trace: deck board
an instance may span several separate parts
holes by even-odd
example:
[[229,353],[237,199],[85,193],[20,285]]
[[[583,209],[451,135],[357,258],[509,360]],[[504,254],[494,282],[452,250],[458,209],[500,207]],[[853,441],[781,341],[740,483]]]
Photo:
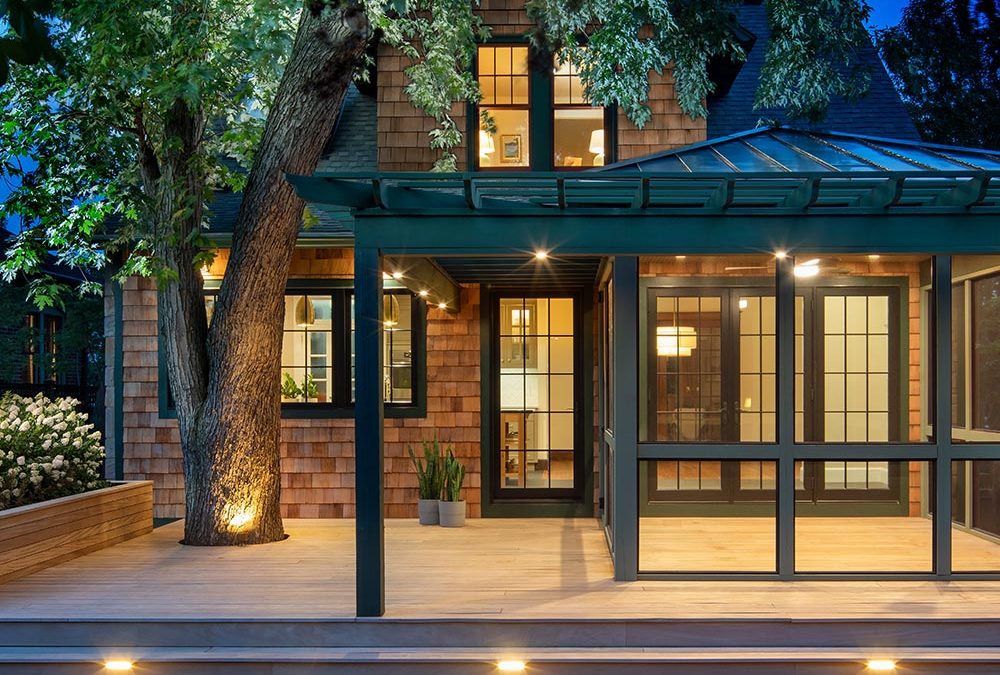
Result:
[[[413,521],[387,520],[387,618],[527,619],[602,618],[711,619],[967,619],[1000,618],[1000,581],[666,581],[614,582],[603,533],[593,520],[470,520],[465,529],[422,528]],[[0,619],[323,619],[354,615],[354,528],[351,520],[290,520],[285,523],[290,536],[286,542],[242,548],[204,548],[179,546],[183,524],[174,522],[149,534],[0,587]]]

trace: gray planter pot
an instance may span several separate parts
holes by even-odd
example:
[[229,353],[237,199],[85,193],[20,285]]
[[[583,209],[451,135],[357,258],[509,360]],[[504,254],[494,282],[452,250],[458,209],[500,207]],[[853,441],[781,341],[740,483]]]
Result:
[[466,502],[463,500],[458,502],[440,501],[439,503],[440,525],[444,527],[461,527],[465,525],[466,507]]
[[437,525],[439,522],[439,504],[438,500],[428,499],[418,499],[418,516],[420,525]]

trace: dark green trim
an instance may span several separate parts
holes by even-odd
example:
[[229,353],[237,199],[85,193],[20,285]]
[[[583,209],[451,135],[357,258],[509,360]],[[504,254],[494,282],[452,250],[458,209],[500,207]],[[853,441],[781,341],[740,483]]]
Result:
[[356,248],[354,268],[355,278],[356,380],[355,470],[356,528],[356,611],[358,617],[379,617],[385,613],[384,469],[384,429],[382,375],[382,345],[383,293],[381,264],[377,249]]
[[[592,375],[594,367],[592,326],[594,297],[591,287],[575,291],[549,290],[543,287],[529,288],[495,288],[485,285],[480,288],[480,337],[481,427],[481,517],[594,517],[593,495],[594,491],[593,475],[594,467],[593,406],[586,403],[594,401]],[[550,490],[540,490],[539,498],[498,496],[493,491],[496,432],[496,401],[498,382],[498,372],[495,366],[495,330],[498,320],[496,313],[498,297],[520,295],[531,297],[572,297],[574,301],[574,347],[577,352],[575,396],[584,403],[578,405],[575,423],[578,446],[576,458],[582,460],[574,475],[580,487],[573,490],[578,495],[566,498],[549,496]]]
[[617,256],[612,271],[613,288],[614,372],[613,378],[614,414],[610,444],[613,451],[613,530],[615,579],[619,581],[634,581],[638,576],[638,498],[639,490],[638,463],[638,336],[639,326],[638,305],[639,261],[637,256]]
[[[412,296],[413,308],[413,384],[412,389],[413,401],[408,403],[384,403],[385,417],[391,419],[419,419],[427,417],[427,306],[425,301],[415,294]],[[281,419],[353,419],[355,415],[355,405],[335,405],[331,403],[281,403]],[[353,289],[355,281],[347,279],[289,279],[286,285],[286,293],[345,291]],[[170,402],[168,377],[162,344],[158,339],[158,415],[160,419],[177,419],[177,412]],[[407,290],[405,286],[395,281],[383,280],[384,292]],[[349,355],[335,365],[335,370],[342,373],[349,372]],[[349,381],[341,397],[350,396]],[[212,289],[205,295],[214,295],[218,290]],[[345,321],[349,326],[349,317]]]
[[935,473],[934,513],[934,561],[936,574],[946,578],[952,574],[952,500],[952,464],[955,448],[952,441],[952,344],[951,339],[952,325],[952,275],[953,259],[948,256],[935,256],[932,269],[933,318],[932,325],[932,342],[934,377],[934,439],[940,455],[932,469]]
[[124,410],[123,317],[123,291],[120,281],[111,281],[114,310],[114,366],[113,370],[114,384],[114,400],[113,407],[115,438],[115,463],[114,476],[115,480],[124,480]]
[[590,215],[551,211],[544,215],[505,216],[484,214],[436,215],[429,209],[417,214],[392,213],[378,218],[359,217],[355,227],[359,244],[379,245],[385,253],[430,256],[480,254],[523,256],[545,242],[559,242],[551,251],[556,255],[757,254],[779,250],[800,251],[825,255],[879,252],[884,253],[1000,253],[1000,235],[990,214],[967,213],[957,228],[954,214],[889,213],[875,214],[853,213],[778,214],[762,217],[749,214],[705,215],[650,213],[651,218],[628,212]]

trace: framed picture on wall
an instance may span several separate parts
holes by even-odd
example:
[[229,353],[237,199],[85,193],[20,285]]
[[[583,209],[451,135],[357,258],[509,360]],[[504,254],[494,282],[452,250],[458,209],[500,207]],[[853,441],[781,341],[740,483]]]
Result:
[[522,138],[520,134],[501,135],[501,162],[506,163],[520,163],[522,160]]

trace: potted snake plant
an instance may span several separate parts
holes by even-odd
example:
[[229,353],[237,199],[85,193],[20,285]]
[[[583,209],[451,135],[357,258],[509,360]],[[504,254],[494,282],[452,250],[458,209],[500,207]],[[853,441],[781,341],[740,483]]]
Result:
[[465,500],[461,499],[461,490],[465,475],[465,469],[461,462],[456,458],[450,449],[443,462],[444,486],[443,498],[439,504],[440,524],[444,527],[461,527],[465,524],[466,510]]
[[442,492],[444,480],[444,463],[436,437],[433,442],[422,440],[423,452],[423,459],[417,457],[413,450],[412,446],[408,446],[409,455],[417,473],[419,493],[418,506],[418,516],[420,525],[435,525],[439,523],[439,501]]

